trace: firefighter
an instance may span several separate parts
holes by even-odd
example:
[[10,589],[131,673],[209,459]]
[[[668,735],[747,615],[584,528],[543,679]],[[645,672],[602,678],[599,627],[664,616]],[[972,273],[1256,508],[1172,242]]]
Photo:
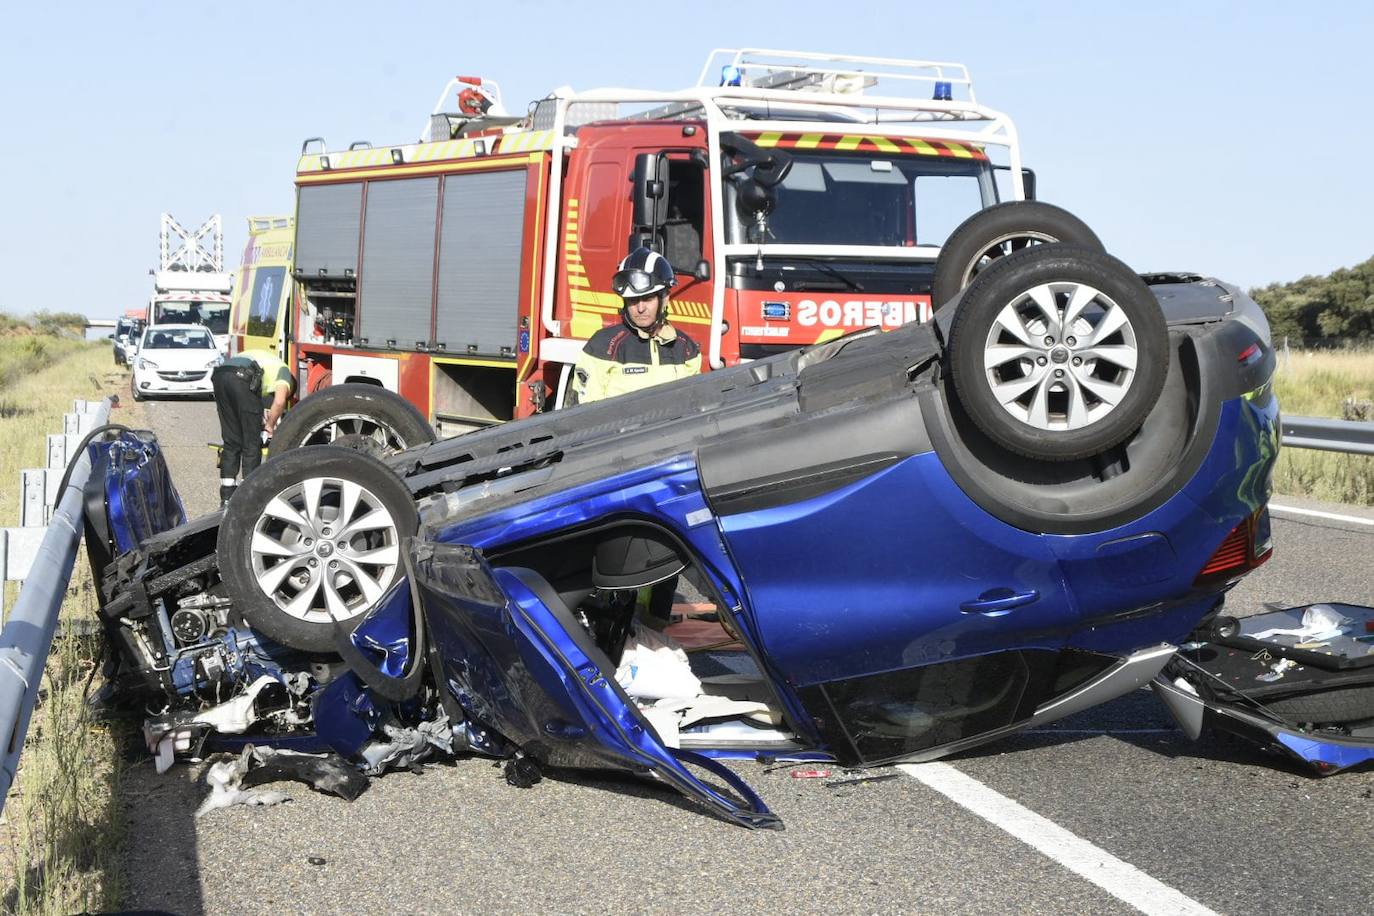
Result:
[[612,290],[622,298],[621,324],[598,330],[586,344],[575,365],[573,391],[578,404],[635,391],[699,373],[701,364],[700,348],[694,340],[674,327],[668,320],[669,291],[676,283],[673,268],[665,257],[646,247],[640,247],[623,259],[611,280]]
[[260,465],[264,428],[271,437],[296,385],[287,365],[269,350],[246,350],[227,360],[212,373],[212,384],[221,427],[222,445],[220,460],[220,495],[222,505],[226,504],[235,490],[240,467],[245,478]]
[[[638,248],[621,261],[611,281],[613,291],[623,299],[622,324],[601,329],[590,338],[576,362],[573,391],[578,404],[627,393],[698,374],[701,366],[700,348],[692,338],[676,330],[668,319],[669,291],[676,283],[673,268],[666,258],[646,247]],[[675,576],[637,590],[636,603],[642,620],[650,627],[661,630],[668,625],[679,577]]]

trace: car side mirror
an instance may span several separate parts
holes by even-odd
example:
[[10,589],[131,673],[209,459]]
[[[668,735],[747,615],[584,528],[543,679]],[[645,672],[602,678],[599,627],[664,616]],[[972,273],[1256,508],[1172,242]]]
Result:
[[711,278],[711,266],[709,261],[701,258],[696,264],[692,275],[696,281],[709,281]]

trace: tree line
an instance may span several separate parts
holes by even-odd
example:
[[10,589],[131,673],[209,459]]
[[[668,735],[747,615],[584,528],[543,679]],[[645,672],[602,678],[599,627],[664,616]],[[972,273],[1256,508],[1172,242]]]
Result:
[[1287,337],[1295,343],[1302,341],[1313,343],[1344,341],[1374,342],[1374,257],[1360,264],[1337,270],[1326,276],[1306,276],[1288,283],[1276,283],[1250,290],[1250,294],[1262,308],[1270,323],[1274,341]]

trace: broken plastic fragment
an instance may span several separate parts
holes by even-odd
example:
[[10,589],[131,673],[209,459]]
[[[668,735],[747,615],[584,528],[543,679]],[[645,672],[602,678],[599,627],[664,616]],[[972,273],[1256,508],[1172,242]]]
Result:
[[504,769],[505,780],[508,784],[518,788],[528,789],[542,780],[542,772],[536,761],[524,756],[518,756],[506,762]]
[[241,784],[247,787],[285,779],[301,782],[318,791],[353,801],[366,789],[369,783],[366,776],[337,753],[311,754],[281,749],[248,745],[243,752],[250,757],[248,771],[242,778]]
[[357,752],[363,761],[363,772],[368,776],[378,775],[389,769],[401,769],[413,767],[427,760],[435,748],[452,755],[453,734],[447,715],[441,713],[438,718],[424,722],[413,728],[400,725],[393,719],[384,722],[379,729],[385,737],[371,740]]
[[252,748],[245,748],[244,753],[237,758],[216,762],[207,769],[205,779],[211,788],[211,793],[196,810],[195,817],[199,818],[213,810],[235,805],[268,806],[279,804],[291,800],[285,793],[277,791],[247,792],[239,786],[248,766],[247,760]]

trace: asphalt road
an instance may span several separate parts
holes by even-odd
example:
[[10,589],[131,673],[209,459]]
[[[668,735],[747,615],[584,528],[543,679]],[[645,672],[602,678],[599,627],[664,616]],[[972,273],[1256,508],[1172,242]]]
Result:
[[[1239,742],[1210,734],[1194,744],[1179,733],[1153,695],[1138,692],[1067,720],[945,761],[995,794],[990,821],[905,772],[883,781],[838,788],[751,763],[737,767],[788,825],[784,832],[751,832],[715,820],[673,793],[635,782],[556,773],[528,791],[509,787],[491,762],[474,759],[384,776],[352,804],[291,784],[280,785],[294,801],[276,808],[231,808],[192,818],[204,790],[186,765],[158,778],[146,758],[131,764],[124,796],[128,819],[127,906],[181,912],[588,912],[928,912],[1109,913],[1133,910],[1122,898],[1142,900],[1152,912],[1368,913],[1369,820],[1374,811],[1374,768],[1314,780]],[[1277,556],[1233,591],[1228,607],[1236,614],[1325,599],[1374,605],[1374,526],[1274,513]],[[207,441],[217,438],[212,403],[146,404],[142,415],[162,439],[178,486],[192,513],[214,506],[217,482]],[[1112,893],[1030,846],[998,825],[1016,820],[1014,801],[1089,844],[1085,871],[1114,889]],[[1277,503],[1374,518],[1371,511],[1277,498]],[[1029,827],[1057,843],[1059,831]],[[1120,891],[1123,880],[1137,889],[1135,898]]]

